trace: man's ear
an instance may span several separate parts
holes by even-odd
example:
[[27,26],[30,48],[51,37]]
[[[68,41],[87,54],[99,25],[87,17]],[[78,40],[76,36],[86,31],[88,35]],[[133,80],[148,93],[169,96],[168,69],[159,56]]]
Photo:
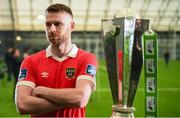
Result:
[[75,22],[73,20],[71,23],[71,31],[74,31],[75,26]]

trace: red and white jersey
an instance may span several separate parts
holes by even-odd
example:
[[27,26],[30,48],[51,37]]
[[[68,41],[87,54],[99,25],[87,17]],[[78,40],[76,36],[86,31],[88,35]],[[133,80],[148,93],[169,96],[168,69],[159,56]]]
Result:
[[[82,79],[86,79],[93,82],[94,84],[94,90],[96,87],[96,80],[95,75],[96,77],[97,60],[95,55],[85,51],[77,48],[77,46],[73,44],[72,48],[71,49],[68,54],[63,57],[60,58],[52,54],[50,50],[50,45],[46,50],[40,51],[40,52],[27,57],[23,60],[20,71],[18,79],[17,86],[24,85],[24,86],[28,86],[34,88],[38,86],[43,86],[53,88],[75,88],[76,82],[77,80]],[[85,108],[63,108],[56,111],[50,113],[44,114],[41,116],[66,117],[85,117]]]

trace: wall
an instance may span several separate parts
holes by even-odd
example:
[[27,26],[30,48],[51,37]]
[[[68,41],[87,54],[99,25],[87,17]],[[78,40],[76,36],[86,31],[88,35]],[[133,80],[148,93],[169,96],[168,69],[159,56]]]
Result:
[[[22,39],[20,42],[16,41],[14,37],[13,36],[13,32],[7,31],[1,31],[0,34],[0,41],[1,39],[0,48],[0,53],[3,54],[4,50],[8,47],[10,47],[14,45],[19,49],[22,51],[20,52],[29,51],[30,53],[34,53],[42,49],[44,49],[48,46],[48,42],[46,39],[45,32],[33,32],[23,31],[17,32],[17,36],[18,35],[22,37]],[[76,44],[77,44],[77,46],[83,49],[96,54],[98,57],[99,58],[103,58],[104,56],[103,47],[103,43],[100,32],[73,32],[72,37],[72,42]],[[158,32],[158,36],[159,48],[158,47],[159,57],[163,59],[163,55],[165,48],[169,48],[170,54],[170,58],[173,59],[180,59],[180,32]]]

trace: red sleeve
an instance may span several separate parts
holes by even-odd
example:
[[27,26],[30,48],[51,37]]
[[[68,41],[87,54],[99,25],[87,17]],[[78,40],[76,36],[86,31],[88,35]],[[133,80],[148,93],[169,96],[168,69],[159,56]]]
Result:
[[82,58],[82,62],[80,59],[81,64],[78,66],[80,66],[79,75],[88,75],[94,78],[95,79],[97,69],[98,65],[97,60],[95,55],[93,54],[88,53],[88,54],[83,57],[85,58]]
[[96,88],[96,73],[98,65],[97,60],[95,55],[89,53],[85,55],[78,61],[80,62],[79,67],[79,74],[77,78],[77,80],[81,80],[83,79],[91,81],[93,83],[92,90],[94,91]]
[[34,67],[33,62],[30,56],[26,58],[25,58],[22,63],[20,69],[18,79],[18,84],[16,85],[24,85],[32,87],[35,87],[35,78]]

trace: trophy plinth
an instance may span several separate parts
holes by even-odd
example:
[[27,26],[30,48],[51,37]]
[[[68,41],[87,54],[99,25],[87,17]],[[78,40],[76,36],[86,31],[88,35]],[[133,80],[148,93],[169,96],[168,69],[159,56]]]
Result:
[[114,105],[112,106],[113,112],[111,117],[114,118],[124,118],[122,117],[127,118],[134,118],[134,114],[135,108],[133,107],[125,107],[127,108],[118,105]]

